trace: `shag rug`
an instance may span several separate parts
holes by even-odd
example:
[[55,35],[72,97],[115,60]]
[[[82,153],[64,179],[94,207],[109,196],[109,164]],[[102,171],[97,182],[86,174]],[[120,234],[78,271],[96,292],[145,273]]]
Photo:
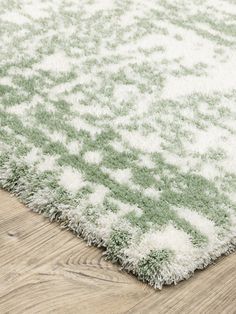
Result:
[[43,0],[0,1],[0,186],[16,195],[33,210],[60,222],[92,244],[104,247],[106,257],[156,288],[188,278],[197,269],[203,268],[218,257],[235,249],[236,237],[236,6],[233,0],[155,0]]

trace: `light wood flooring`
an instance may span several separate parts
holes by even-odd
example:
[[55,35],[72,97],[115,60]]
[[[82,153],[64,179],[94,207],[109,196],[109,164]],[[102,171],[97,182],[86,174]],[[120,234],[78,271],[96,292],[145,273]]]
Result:
[[104,260],[101,250],[93,247],[88,247],[85,242],[66,230],[62,230],[57,223],[50,223],[46,218],[32,212],[7,192],[0,190],[0,314],[8,313],[12,314],[57,313],[77,313],[81,314],[88,313],[101,313],[105,314],[122,313],[208,313],[220,314],[225,313],[236,313],[236,254],[222,258],[205,270],[196,272],[192,278],[175,286],[166,287],[160,291],[156,291],[147,285],[140,282],[134,277],[119,270],[118,266]]

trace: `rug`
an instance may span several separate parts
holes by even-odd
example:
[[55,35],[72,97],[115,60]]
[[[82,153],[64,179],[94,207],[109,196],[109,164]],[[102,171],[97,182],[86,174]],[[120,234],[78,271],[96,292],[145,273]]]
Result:
[[157,288],[189,278],[196,269],[204,268],[219,256],[234,251],[236,242],[236,25],[236,6],[233,0],[206,0],[202,1],[172,0],[62,0],[10,0],[0,2],[0,186],[17,196],[31,209],[61,223],[91,244],[103,247],[105,256],[141,280]]

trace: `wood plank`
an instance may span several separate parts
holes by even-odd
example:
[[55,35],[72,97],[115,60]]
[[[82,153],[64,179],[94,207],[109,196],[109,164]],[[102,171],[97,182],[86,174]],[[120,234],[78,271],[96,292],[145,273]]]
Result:
[[181,282],[176,286],[166,287],[160,291],[155,291],[150,287],[140,282],[134,277],[119,270],[118,266],[104,260],[101,249],[87,246],[85,242],[66,230],[61,229],[57,223],[51,223],[45,218],[30,211],[15,198],[8,193],[0,190],[0,313],[11,313],[16,314],[31,313],[158,313],[236,313],[236,254],[222,258],[206,270],[197,272],[190,280]]

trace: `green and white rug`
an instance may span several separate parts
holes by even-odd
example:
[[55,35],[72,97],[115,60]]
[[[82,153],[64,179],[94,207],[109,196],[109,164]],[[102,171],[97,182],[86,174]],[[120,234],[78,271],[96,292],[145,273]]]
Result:
[[235,249],[236,239],[236,17],[236,5],[234,0],[149,0],[7,0],[0,1],[0,186],[16,195],[33,210],[59,221],[92,244],[104,247],[107,258],[120,264],[125,269],[156,288],[188,278],[195,270],[206,266],[219,256]]

